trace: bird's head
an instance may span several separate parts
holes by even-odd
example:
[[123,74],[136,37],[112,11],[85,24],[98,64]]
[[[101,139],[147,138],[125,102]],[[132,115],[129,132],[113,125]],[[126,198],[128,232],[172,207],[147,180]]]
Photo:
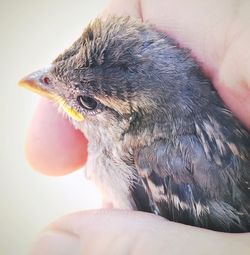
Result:
[[[87,27],[82,36],[67,50],[55,59],[53,63],[48,68],[35,72],[21,80],[20,84],[58,103],[61,107],[73,121],[75,125],[81,129],[86,125],[94,131],[103,126],[107,131],[116,132],[118,137],[129,130],[138,121],[148,121],[153,122],[157,118],[162,118],[161,111],[166,111],[167,97],[174,93],[171,89],[171,82],[167,92],[163,85],[166,74],[166,62],[170,60],[161,55],[161,51],[165,53],[167,46],[171,56],[174,46],[170,40],[168,45],[162,41],[167,40],[163,34],[154,30],[151,26],[143,24],[136,20],[129,18],[118,18],[112,17],[104,21],[97,19]],[[168,65],[170,77],[173,64]]]

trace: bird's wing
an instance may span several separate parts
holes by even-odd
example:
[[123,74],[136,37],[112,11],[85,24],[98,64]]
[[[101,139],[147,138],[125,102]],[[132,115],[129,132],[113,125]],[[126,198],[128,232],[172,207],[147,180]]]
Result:
[[240,221],[237,209],[234,208],[234,200],[237,205],[237,196],[241,199],[242,193],[237,184],[233,178],[235,169],[233,160],[229,165],[224,165],[208,158],[200,140],[194,135],[176,137],[170,141],[162,140],[155,141],[149,146],[142,148],[135,153],[135,165],[149,198],[152,211],[169,219],[188,224],[206,227],[223,229],[230,228],[232,224],[240,225]]

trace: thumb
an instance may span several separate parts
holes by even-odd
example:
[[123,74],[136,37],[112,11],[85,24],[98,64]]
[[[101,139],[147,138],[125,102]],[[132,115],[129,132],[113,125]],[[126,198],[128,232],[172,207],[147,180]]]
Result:
[[87,161],[87,140],[80,131],[75,129],[62,115],[58,114],[58,109],[49,101],[45,99],[41,99],[30,126],[27,138],[26,149],[26,155],[28,160],[33,167],[35,169],[47,175],[60,176],[72,172],[82,166]]
[[50,255],[76,255],[85,254],[100,255],[139,254],[149,255],[158,254],[167,254],[171,255],[184,254],[200,255],[213,254],[250,254],[250,249],[249,244],[250,238],[250,234],[226,234],[193,227],[171,222],[155,215],[141,212],[103,209],[92,211],[75,213],[64,217],[49,226],[42,234],[36,243],[31,255],[38,255],[43,254]]

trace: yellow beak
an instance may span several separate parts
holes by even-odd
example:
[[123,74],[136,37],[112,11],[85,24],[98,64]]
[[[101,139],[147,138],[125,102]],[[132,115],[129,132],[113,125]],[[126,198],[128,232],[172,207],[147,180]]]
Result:
[[45,72],[43,70],[39,70],[25,77],[21,80],[18,82],[19,86],[23,87],[42,96],[50,99],[54,101],[59,104],[66,113],[75,120],[78,121],[82,121],[84,120],[84,116],[80,113],[75,110],[67,104],[65,100],[61,97],[54,94],[43,88],[40,80],[42,74],[43,76]]
[[18,85],[31,91],[40,95],[41,96],[54,100],[55,96],[51,93],[44,89],[38,86],[35,80],[29,79],[28,80],[28,76],[19,81]]

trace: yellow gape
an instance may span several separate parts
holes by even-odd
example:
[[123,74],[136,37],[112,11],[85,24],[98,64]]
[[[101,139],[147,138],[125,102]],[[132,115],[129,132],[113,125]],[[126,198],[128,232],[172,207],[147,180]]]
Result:
[[54,101],[56,101],[62,108],[67,114],[75,120],[78,121],[82,121],[84,120],[84,116],[80,113],[75,110],[66,103],[65,100],[60,97],[56,96],[54,97]]
[[44,89],[38,86],[35,81],[26,79],[24,79],[19,82],[19,85],[27,89],[40,95],[44,97],[46,97],[54,101],[59,104],[66,113],[72,118],[77,121],[82,121],[84,120],[84,116],[80,113],[78,112],[68,105],[64,99],[51,93]]

